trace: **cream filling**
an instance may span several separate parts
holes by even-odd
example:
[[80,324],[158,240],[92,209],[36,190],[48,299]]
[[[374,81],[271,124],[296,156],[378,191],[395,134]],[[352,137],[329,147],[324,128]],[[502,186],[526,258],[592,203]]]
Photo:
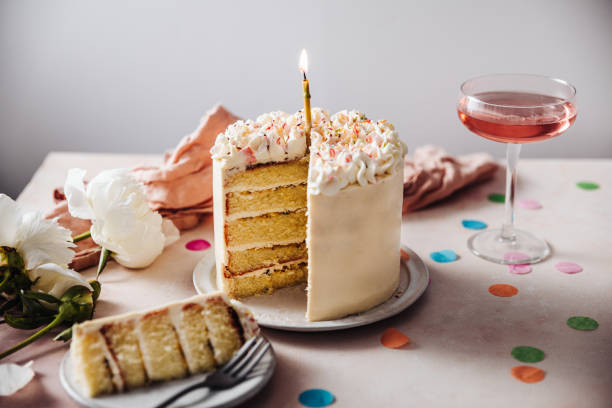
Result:
[[308,258],[304,257],[296,260],[290,261],[283,263],[278,263],[274,265],[267,267],[251,271],[238,275],[232,275],[232,279],[240,279],[249,277],[265,275],[269,271],[271,272],[283,269],[284,267],[302,263],[308,262]]
[[279,245],[287,245],[300,243],[304,242],[304,239],[299,239],[295,240],[282,240],[271,242],[262,242],[252,243],[240,245],[228,246],[226,247],[227,251],[242,251],[250,249],[263,248],[267,248]]
[[111,372],[111,378],[114,385],[119,392],[123,392],[125,385],[121,372],[120,368],[112,353],[106,340],[102,333],[99,331],[102,326],[98,330],[98,334],[100,338],[104,345],[103,349],[103,353]]
[[227,221],[233,221],[239,219],[246,218],[250,218],[272,213],[293,212],[303,210],[301,211],[305,211],[308,209],[305,207],[272,207],[267,209],[258,211],[249,211],[239,212],[225,216]]
[[305,180],[297,180],[290,182],[280,182],[273,183],[263,186],[253,186],[247,185],[241,186],[243,185],[229,187],[225,186],[223,188],[225,193],[239,192],[243,192],[252,191],[250,192],[270,190],[282,187],[294,186],[306,184]]

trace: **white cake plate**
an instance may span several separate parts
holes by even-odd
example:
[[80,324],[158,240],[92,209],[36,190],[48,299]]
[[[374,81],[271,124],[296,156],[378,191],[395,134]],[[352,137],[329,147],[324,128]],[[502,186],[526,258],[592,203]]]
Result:
[[[409,260],[401,259],[400,280],[398,287],[392,296],[385,302],[364,312],[333,320],[310,322],[305,317],[307,301],[306,297],[305,284],[277,290],[272,295],[254,296],[242,299],[240,301],[249,307],[260,326],[282,330],[306,332],[340,330],[370,324],[392,316],[402,311],[415,302],[427,288],[429,280],[429,272],[426,266],[416,253],[402,245],[403,250],[409,255]],[[217,291],[215,260],[214,251],[210,249],[195,267],[193,274],[193,280],[196,291],[201,294]]]
[[[82,405],[92,408],[114,408],[137,407],[145,408],[155,406],[183,389],[203,380],[207,374],[200,374],[182,379],[165,382],[156,383],[149,386],[132,390],[119,394],[106,395],[94,398],[90,398],[84,395],[76,383],[72,366],[70,352],[68,352],[61,362],[59,370],[60,381],[64,389],[73,400]],[[270,379],[275,369],[276,359],[271,347],[248,376],[246,380],[229,389],[212,391],[206,388],[195,390],[175,402],[172,406],[187,408],[205,408],[232,407],[240,404],[251,398],[265,386]]]

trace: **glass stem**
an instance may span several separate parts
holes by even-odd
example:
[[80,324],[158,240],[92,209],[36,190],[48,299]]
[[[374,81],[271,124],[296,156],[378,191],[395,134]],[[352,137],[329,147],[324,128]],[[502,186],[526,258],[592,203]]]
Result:
[[506,162],[506,181],[505,204],[505,216],[501,234],[502,240],[509,241],[515,241],[514,226],[514,208],[515,192],[517,177],[517,167],[521,148],[521,144],[507,143]]

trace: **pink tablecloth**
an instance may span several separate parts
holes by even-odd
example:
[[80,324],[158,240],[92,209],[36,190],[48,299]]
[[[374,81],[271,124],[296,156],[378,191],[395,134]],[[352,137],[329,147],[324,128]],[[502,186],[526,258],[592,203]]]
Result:
[[[467,251],[466,240],[472,232],[461,227],[462,219],[479,219],[494,227],[502,218],[503,206],[486,200],[488,193],[503,192],[503,175],[499,173],[494,181],[472,188],[434,207],[404,216],[403,242],[421,256],[430,269],[432,282],[422,299],[399,316],[365,327],[337,332],[311,334],[264,330],[276,350],[279,366],[269,385],[244,407],[296,407],[298,394],[308,388],[325,388],[336,396],[334,407],[384,406],[557,407],[612,407],[612,312],[611,236],[612,222],[612,160],[524,160],[520,165],[518,198],[534,198],[544,204],[541,210],[517,210],[517,224],[549,240],[554,250],[553,257],[539,264],[527,275],[509,275],[507,268],[478,259]],[[210,219],[198,228],[186,233],[147,270],[127,271],[112,262],[102,277],[103,290],[96,316],[102,316],[139,309],[195,294],[190,276],[202,253],[185,250],[184,244],[197,237],[212,241],[212,223]],[[79,166],[93,172],[112,167],[129,167],[142,162],[154,163],[161,158],[153,156],[51,153],[18,199],[25,207],[46,210],[52,206],[51,189],[62,184],[68,166]],[[58,363],[69,347],[45,340],[10,357],[8,361],[25,362],[32,359],[37,375],[31,384],[10,398],[0,398],[0,406],[39,407],[76,407],[62,389],[58,377]],[[546,371],[546,378],[540,383],[526,384],[513,379],[509,369],[520,364],[509,353],[518,344],[540,347],[547,355],[541,363],[532,364]],[[413,339],[412,345],[397,351],[380,346],[380,335],[388,327],[396,327]],[[586,315],[599,320],[600,328],[589,333],[570,329],[565,322],[572,315]],[[519,294],[511,298],[494,297],[486,290],[494,283],[510,283],[519,289]],[[459,253],[459,261],[446,264],[434,263],[428,256],[429,252],[449,248]],[[558,272],[552,265],[565,260],[582,264],[584,271],[573,276]],[[3,349],[27,334],[1,327],[0,339]],[[587,192],[576,187],[576,181],[594,180],[603,188]]]

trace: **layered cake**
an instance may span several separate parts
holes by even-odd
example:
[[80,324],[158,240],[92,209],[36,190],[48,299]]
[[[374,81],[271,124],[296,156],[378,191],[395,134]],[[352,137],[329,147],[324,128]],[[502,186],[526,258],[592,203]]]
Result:
[[407,150],[392,125],[386,121],[372,121],[357,111],[342,111],[330,116],[325,110],[315,108],[312,112],[312,128],[308,147],[302,110],[293,115],[280,112],[265,114],[253,121],[237,121],[218,136],[212,151],[215,248],[218,287],[230,296],[236,298],[269,293],[278,288],[308,282],[307,319],[314,321],[331,319],[366,310],[384,301],[393,293],[399,281],[403,158]]
[[213,370],[227,362],[245,341],[257,334],[258,328],[250,313],[245,308],[221,293],[197,296],[150,310],[97,319],[74,325],[71,346],[71,357],[76,380],[84,394],[91,397],[143,386],[153,381],[168,380]]

